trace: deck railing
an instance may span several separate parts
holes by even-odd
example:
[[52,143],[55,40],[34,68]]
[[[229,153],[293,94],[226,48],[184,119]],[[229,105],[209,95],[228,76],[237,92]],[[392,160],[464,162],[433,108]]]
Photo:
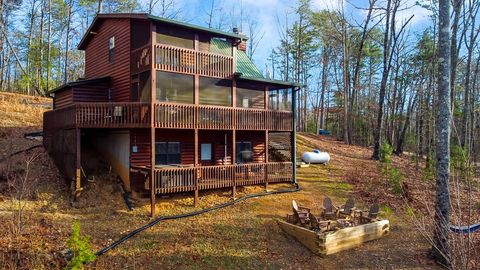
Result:
[[[197,128],[201,129],[238,130],[259,130],[292,131],[292,112],[286,111],[276,111],[257,109],[251,109],[200,105],[164,103],[154,103],[154,127],[159,128],[190,129]],[[139,128],[150,127],[150,103],[126,103],[112,102],[110,103],[78,103],[65,108],[50,111],[46,112],[44,116],[47,129],[79,127],[77,128]]]
[[230,107],[210,106],[164,103],[155,103],[155,127],[162,128],[184,128],[189,129],[193,128],[208,129],[217,129],[226,130],[234,128],[238,130],[261,130],[292,131],[292,112],[288,111],[276,111],[257,109],[234,108]]
[[98,128],[137,127],[148,127],[150,124],[150,104],[146,103],[123,103],[113,102],[111,103],[79,103],[75,104],[76,112],[76,121],[77,127]]
[[203,190],[240,186],[279,182],[292,182],[293,162],[271,162],[269,163],[257,163],[233,165],[213,166],[205,166],[182,168],[169,168],[155,169],[155,181],[154,183],[155,193],[160,194],[191,191],[196,189]]
[[65,108],[46,111],[43,116],[44,130],[53,130],[63,128],[71,128],[76,126],[76,114],[75,105],[73,105]]
[[[214,53],[197,51],[190,49],[183,48],[161,44],[154,44],[155,52],[155,57],[154,68],[160,70],[190,74],[198,74],[204,76],[223,78],[230,78],[233,74],[233,57]],[[136,55],[131,55],[136,59],[139,57]]]

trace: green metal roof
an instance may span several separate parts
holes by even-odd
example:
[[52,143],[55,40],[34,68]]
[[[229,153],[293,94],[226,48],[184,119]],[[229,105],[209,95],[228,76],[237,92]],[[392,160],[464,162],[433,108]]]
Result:
[[262,74],[251,60],[244,51],[238,50],[237,51],[237,64],[236,71],[243,74],[241,75],[243,76],[257,78],[264,78]]
[[[244,51],[237,50],[237,62],[236,71],[247,77],[260,78],[264,78],[261,73],[252,61],[247,55]],[[215,53],[226,55],[231,55],[232,47],[231,43],[221,39],[216,38],[212,38],[210,42],[210,52]]]
[[232,49],[232,45],[231,43],[221,39],[217,38],[212,38],[210,41],[210,52],[215,53],[231,56]]

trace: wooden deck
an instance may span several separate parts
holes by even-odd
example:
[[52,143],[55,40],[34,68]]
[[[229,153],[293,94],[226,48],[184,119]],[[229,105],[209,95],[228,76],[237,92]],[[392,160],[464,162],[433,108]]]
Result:
[[[183,48],[162,44],[155,43],[154,48],[154,58],[153,69],[158,70],[187,74],[198,74],[202,76],[221,78],[231,78],[234,72],[234,57],[225,55]],[[133,50],[131,54],[131,63],[132,73],[138,73],[150,69],[151,65],[151,45],[146,46]]]
[[[183,167],[175,168],[159,168],[155,169],[155,175],[154,188],[156,194],[161,194],[202,190],[214,189],[238,186],[255,185],[259,184],[285,182],[291,182],[293,178],[292,172],[293,172],[292,162],[272,162],[268,163],[256,163],[216,166]],[[146,167],[144,168],[132,168],[133,172],[142,173],[146,178],[149,173],[150,169]],[[145,184],[145,189],[150,190],[150,184],[148,180]]]
[[[260,130],[283,131],[292,131],[292,111],[277,111],[261,109],[250,109],[229,107],[164,103],[154,103],[154,127],[159,128],[190,129],[203,129],[228,130],[234,129],[239,130]],[[44,122],[48,124],[45,129],[72,128],[150,128],[150,103],[124,103],[112,102],[110,103],[77,103],[65,108],[49,111],[44,114]]]

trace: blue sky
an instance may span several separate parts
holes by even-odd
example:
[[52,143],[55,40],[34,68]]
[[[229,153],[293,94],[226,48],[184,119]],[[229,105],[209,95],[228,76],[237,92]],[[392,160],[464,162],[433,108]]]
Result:
[[[255,20],[258,24],[258,28],[263,37],[254,55],[254,60],[258,67],[263,71],[265,70],[265,63],[272,49],[279,45],[279,23],[284,25],[286,16],[290,24],[296,18],[293,9],[296,5],[296,1],[281,0],[176,0],[176,7],[181,8],[180,19],[188,22],[205,26],[207,25],[207,13],[210,9],[213,1],[217,9],[215,18],[218,22],[223,17],[226,22],[222,30],[230,30],[234,22],[230,19],[233,12],[235,17],[240,17],[240,10],[243,9],[243,15],[244,21],[248,19]],[[403,6],[406,7],[412,7],[408,10],[399,12],[397,16],[399,21],[405,20],[413,14],[415,15],[411,22],[412,30],[412,34],[420,33],[431,24],[430,15],[429,11],[419,6],[415,6],[416,0],[405,0]],[[366,11],[357,9],[353,6],[366,8],[368,5],[368,0],[349,0],[344,3],[346,15],[349,21],[361,24],[366,15]],[[337,0],[312,0],[312,8],[315,10],[336,10],[340,8],[341,2]],[[386,5],[384,0],[379,0],[378,5]],[[431,0],[423,0],[428,3]]]

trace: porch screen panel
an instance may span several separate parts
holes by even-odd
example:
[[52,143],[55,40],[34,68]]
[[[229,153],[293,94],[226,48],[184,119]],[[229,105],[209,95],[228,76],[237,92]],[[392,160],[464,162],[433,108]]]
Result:
[[157,71],[157,79],[156,86],[157,90],[156,95],[158,101],[167,102],[187,103],[191,104],[193,103],[194,83],[194,78],[192,75],[188,75],[166,72],[161,71]]
[[237,102],[236,107],[263,109],[265,104],[264,99],[264,88],[262,85],[258,85],[239,82],[236,89],[237,95]]
[[269,104],[269,109],[274,110],[291,111],[292,109],[292,91],[291,87],[286,89],[277,89],[269,91],[268,96],[269,94],[269,99],[268,106]]
[[195,48],[194,47],[194,33],[190,31],[185,30],[181,30],[174,28],[170,28],[163,26],[157,26],[157,30],[156,39],[157,43],[179,47],[191,49]]
[[232,84],[231,80],[219,79],[200,77],[199,84],[199,100],[200,104],[207,105],[211,105],[232,106]]

